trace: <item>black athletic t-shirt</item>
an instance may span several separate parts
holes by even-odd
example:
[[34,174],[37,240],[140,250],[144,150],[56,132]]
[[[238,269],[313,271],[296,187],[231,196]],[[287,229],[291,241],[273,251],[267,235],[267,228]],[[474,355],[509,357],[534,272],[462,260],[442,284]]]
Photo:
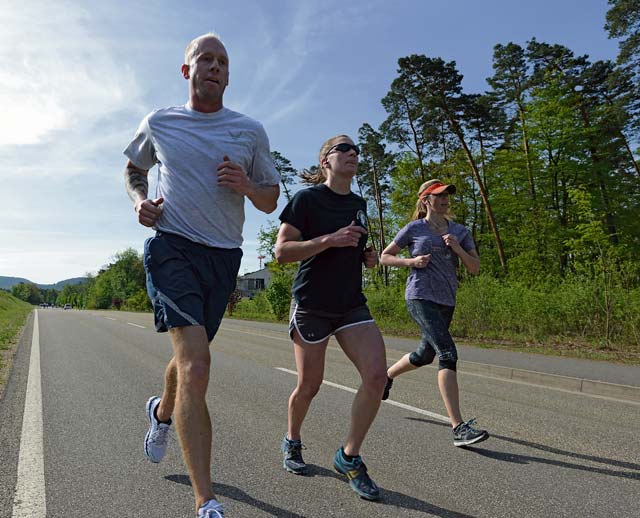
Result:
[[[293,295],[297,303],[304,308],[340,313],[345,312],[365,303],[366,299],[362,293],[362,265],[363,251],[368,237],[364,233],[356,247],[331,247],[320,253],[302,261],[293,284]],[[301,239],[305,241],[334,232],[354,222],[367,229],[366,204],[363,198],[351,192],[344,195],[336,193],[323,183],[297,192],[279,216],[280,220],[293,226],[301,232]]]

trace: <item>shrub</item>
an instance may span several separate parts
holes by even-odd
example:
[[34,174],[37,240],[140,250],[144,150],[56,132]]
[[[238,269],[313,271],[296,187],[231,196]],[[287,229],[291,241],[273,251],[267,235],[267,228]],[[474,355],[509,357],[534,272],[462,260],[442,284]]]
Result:
[[269,285],[265,291],[265,296],[269,303],[271,311],[277,320],[282,320],[288,315],[291,298],[291,281],[289,277],[284,275],[274,275]]
[[229,297],[227,307],[227,311],[230,316],[232,316],[238,303],[242,300],[242,292],[236,288],[234,291],[232,291]]
[[264,291],[260,291],[255,295],[253,299],[245,298],[238,302],[234,311],[234,317],[242,319],[261,320],[266,320],[273,321],[274,317],[271,312],[270,305],[267,299],[266,299]]
[[129,311],[150,311],[152,308],[148,295],[145,289],[140,289],[128,298],[122,308]]

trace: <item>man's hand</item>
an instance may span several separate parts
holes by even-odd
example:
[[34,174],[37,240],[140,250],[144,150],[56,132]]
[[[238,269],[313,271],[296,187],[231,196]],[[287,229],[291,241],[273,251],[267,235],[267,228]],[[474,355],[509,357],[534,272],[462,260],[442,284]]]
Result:
[[378,255],[376,249],[372,246],[370,246],[364,249],[364,261],[365,267],[370,269],[375,267],[378,263]]
[[335,232],[328,235],[329,247],[348,247],[352,246],[354,247],[358,246],[361,235],[367,234],[367,230],[361,226],[356,224],[353,220],[349,226],[341,228]]
[[231,161],[229,157],[225,154],[224,161],[218,165],[217,170],[219,186],[227,187],[245,196],[250,196],[254,190],[254,185],[248,177],[241,166]]
[[154,200],[147,199],[136,202],[135,209],[138,216],[138,220],[140,224],[147,227],[153,227],[162,214],[163,210],[161,206],[164,200],[162,197]]
[[410,266],[414,268],[419,268],[417,269],[425,268],[428,264],[431,258],[431,254],[426,254],[428,255],[423,255],[417,256],[411,259],[410,260]]

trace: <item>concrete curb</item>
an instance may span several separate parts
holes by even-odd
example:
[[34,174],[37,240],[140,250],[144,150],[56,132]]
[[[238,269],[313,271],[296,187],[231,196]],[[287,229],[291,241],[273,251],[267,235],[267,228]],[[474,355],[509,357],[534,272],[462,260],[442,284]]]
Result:
[[616,384],[605,382],[571,377],[513,368],[458,360],[458,371],[474,374],[485,375],[497,378],[506,379],[574,392],[636,402],[640,403],[640,387]]

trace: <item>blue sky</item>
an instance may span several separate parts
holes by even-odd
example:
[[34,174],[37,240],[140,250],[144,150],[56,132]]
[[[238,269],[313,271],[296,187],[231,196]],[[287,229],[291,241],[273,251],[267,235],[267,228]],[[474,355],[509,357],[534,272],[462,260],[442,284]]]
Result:
[[[416,53],[456,61],[467,93],[486,91],[494,44],[512,42],[523,44],[534,36],[540,41],[562,44],[593,59],[616,59],[618,42],[608,40],[604,28],[607,0],[538,0],[532,3],[509,0],[353,0],[349,2],[329,0],[109,1],[99,2],[79,1],[8,0],[0,13],[0,275],[24,277],[40,284],[96,272],[128,246],[139,250],[152,231],[139,225],[123,186],[124,150],[142,117],[154,108],[183,104],[187,99],[187,83],[179,73],[185,46],[194,37],[212,30],[220,34],[230,55],[230,84],[225,94],[225,105],[262,121],[274,149],[279,151],[299,169],[314,164],[320,144],[332,135],[346,133],[354,137],[364,121],[377,128],[386,116],[380,103],[396,74],[398,58]],[[257,233],[269,220],[275,221],[284,204],[282,198],[275,214],[263,215],[247,204],[242,273],[258,269]]]

